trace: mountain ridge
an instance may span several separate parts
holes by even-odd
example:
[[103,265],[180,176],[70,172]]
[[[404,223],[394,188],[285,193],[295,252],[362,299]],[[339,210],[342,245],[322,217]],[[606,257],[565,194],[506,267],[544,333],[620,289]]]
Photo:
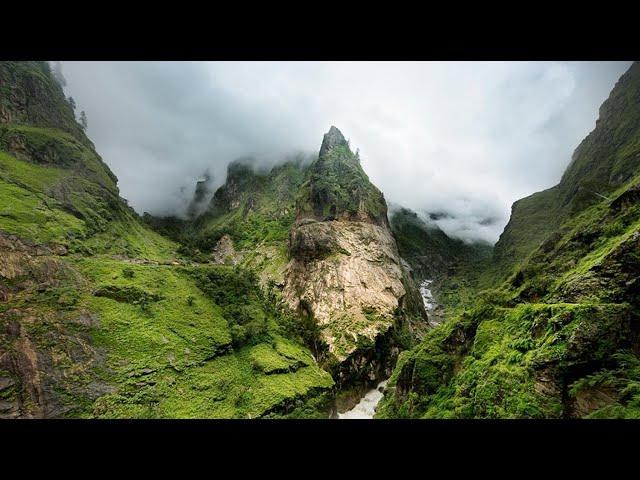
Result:
[[[515,259],[523,259],[567,218],[578,214],[587,207],[599,201],[601,195],[605,197],[633,176],[640,148],[640,114],[636,107],[640,99],[640,63],[634,62],[618,81],[599,110],[599,117],[594,128],[581,142],[572,155],[572,160],[565,170],[559,183],[553,187],[516,201],[512,206],[510,219],[495,246],[497,269],[491,272],[501,279],[513,267]],[[532,228],[525,228],[528,222]]]
[[400,355],[377,416],[390,418],[639,418],[640,338],[637,279],[640,274],[640,235],[637,168],[640,161],[637,148],[640,135],[640,65],[635,62],[619,81],[601,109],[601,120],[575,151],[574,158],[557,186],[513,203],[512,216],[479,283],[468,287],[470,300],[461,302],[462,308],[450,310],[443,324],[431,330],[419,346]]
[[[200,184],[193,205],[200,205],[190,219],[139,217],[119,195],[116,177],[98,155],[45,62],[0,62],[0,418],[328,418],[351,408],[367,390],[390,376],[377,418],[640,418],[640,193],[640,65],[635,62],[621,78],[602,107],[595,129],[580,143],[558,186],[514,202],[510,220],[494,250],[454,239],[407,208],[389,210],[384,195],[371,181],[339,129],[332,125],[324,136],[317,155],[292,157],[268,170],[256,168],[248,159],[230,163],[225,183],[212,193]],[[439,309],[426,313],[417,283],[428,280]],[[203,199],[212,197],[201,213]]]
[[[2,106],[0,168],[0,418],[129,418],[185,417],[240,418],[287,415],[326,418],[332,406],[334,382],[329,374],[317,366],[302,337],[306,332],[258,287],[258,279],[249,271],[229,266],[199,263],[175,242],[151,230],[119,196],[115,176],[108,171],[73,117],[73,110],[44,62],[0,62],[0,77]],[[161,225],[174,234],[183,224]],[[26,97],[12,94],[27,85]]]

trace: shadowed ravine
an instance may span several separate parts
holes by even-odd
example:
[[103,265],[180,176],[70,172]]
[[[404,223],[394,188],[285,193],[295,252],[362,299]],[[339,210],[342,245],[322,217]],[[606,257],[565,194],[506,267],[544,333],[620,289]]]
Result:
[[[383,397],[385,389],[389,380],[388,378],[381,381],[373,388],[367,391],[353,408],[343,413],[337,413],[337,419],[373,419],[379,402]],[[432,280],[424,280],[420,285],[420,292],[427,312],[433,311],[437,306],[431,291],[428,287],[432,282]]]

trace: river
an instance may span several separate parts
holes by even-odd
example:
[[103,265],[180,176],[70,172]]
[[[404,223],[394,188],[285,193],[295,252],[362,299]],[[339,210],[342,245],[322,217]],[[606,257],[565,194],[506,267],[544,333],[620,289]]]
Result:
[[[367,391],[358,403],[350,410],[338,415],[338,419],[372,419],[376,411],[377,406],[383,395],[388,379],[384,379],[376,387]],[[433,295],[429,287],[433,280],[424,280],[419,287],[422,297],[425,309],[432,318],[431,323],[437,325],[439,322],[433,314],[433,312],[437,305],[435,302]]]
[[338,419],[372,419],[375,413],[377,405],[382,398],[384,389],[389,379],[382,381],[374,388],[368,391],[352,409],[344,413],[338,415]]
[[420,283],[419,288],[423,301],[424,306],[429,318],[428,321],[430,325],[435,326],[441,323],[442,319],[435,309],[439,306],[435,301],[435,299],[430,287],[434,280],[425,279]]

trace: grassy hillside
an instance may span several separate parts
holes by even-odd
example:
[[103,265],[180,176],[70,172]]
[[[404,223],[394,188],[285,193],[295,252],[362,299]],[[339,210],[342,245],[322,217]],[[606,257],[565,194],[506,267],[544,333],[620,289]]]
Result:
[[602,200],[602,196],[610,197],[613,192],[636,174],[640,149],[640,64],[635,62],[617,82],[608,99],[602,104],[595,128],[575,150],[571,162],[558,185],[550,189],[529,196],[514,203],[510,220],[495,247],[496,267],[488,275],[502,281],[516,263],[520,262],[562,223]]
[[378,415],[384,417],[437,418],[548,418],[571,417],[608,418],[640,418],[640,311],[638,279],[640,275],[640,176],[636,175],[640,153],[640,65],[635,63],[617,83],[608,100],[602,106],[595,130],[581,143],[559,185],[514,203],[511,219],[495,248],[494,262],[488,265],[475,287],[468,290],[476,300],[462,303],[463,309],[450,315],[442,325],[430,331],[419,347],[401,354]]
[[255,170],[252,166],[241,163],[232,163],[228,168],[227,181],[214,195],[208,212],[201,216],[193,226],[198,232],[198,244],[205,248],[214,246],[224,234],[230,235],[238,249],[251,247],[263,241],[270,244],[286,241],[289,230],[295,219],[295,194],[305,178],[308,159],[300,156],[275,167],[268,171]]
[[566,222],[525,260],[522,265],[498,288],[476,293],[478,299],[473,306],[447,319],[445,323],[429,332],[419,348],[401,354],[379,413],[381,417],[444,418],[595,417],[640,418],[640,360],[640,309],[637,280],[640,275],[640,178],[636,177],[610,194],[610,198],[591,205]]
[[[349,391],[350,384],[377,380],[378,372],[391,367],[389,360],[427,331],[421,316],[419,330],[407,322],[379,337],[357,336],[380,320],[369,307],[352,323],[347,315],[336,337],[358,343],[355,355],[333,369],[334,377],[317,364],[321,330],[306,306],[295,315],[282,301],[283,271],[293,252],[328,260],[322,281],[310,293],[320,306],[340,309],[348,288],[361,285],[366,262],[335,279],[338,262],[361,257],[371,264],[402,270],[387,278],[375,267],[354,300],[387,294],[393,277],[406,289],[384,326],[421,301],[394,248],[411,265],[415,279],[430,279],[446,314],[443,324],[428,330],[417,347],[400,353],[377,416],[385,418],[549,418],[572,417],[640,418],[640,175],[640,67],[636,64],[622,77],[601,109],[597,126],[578,148],[559,185],[514,203],[511,219],[490,258],[490,247],[455,241],[405,208],[393,213],[390,222],[395,242],[388,233],[385,197],[369,180],[343,136],[332,126],[315,161],[300,156],[266,171],[243,161],[230,164],[226,183],[216,192],[207,211],[195,220],[140,218],[119,195],[116,177],[98,155],[45,62],[0,62],[0,418],[33,417],[125,418],[325,418],[335,404],[336,384],[345,385],[341,395],[351,402],[361,390]],[[381,227],[389,241],[384,255],[372,256],[379,244],[366,231]],[[350,247],[337,249],[329,233],[337,224],[353,222],[342,231]],[[300,263],[301,291],[321,277]],[[299,237],[290,233],[297,224]]]
[[[243,418],[285,415],[326,417],[333,381],[328,373],[320,369],[304,344],[303,333],[292,321],[287,311],[259,285],[257,277],[245,268],[201,263],[175,241],[151,230],[119,196],[115,176],[101,160],[75,120],[73,110],[43,62],[0,62],[0,300],[0,417],[204,417]],[[286,238],[279,220],[268,220],[250,216],[246,223],[255,229],[241,228],[248,245],[259,233],[274,231],[276,239]],[[217,225],[222,229],[234,223],[230,216]],[[270,192],[274,206],[281,200],[276,192]]]

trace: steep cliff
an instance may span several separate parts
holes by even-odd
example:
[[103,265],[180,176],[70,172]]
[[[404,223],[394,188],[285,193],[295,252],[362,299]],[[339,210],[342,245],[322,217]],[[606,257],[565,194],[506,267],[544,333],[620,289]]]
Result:
[[282,304],[281,308],[294,318],[301,333],[320,365],[332,373],[339,389],[353,388],[353,400],[358,392],[377,379],[388,375],[399,350],[410,347],[424,332],[427,326],[422,300],[407,265],[401,258],[387,218],[387,207],[382,193],[371,183],[339,130],[333,126],[324,137],[318,156],[314,160],[303,156],[291,158],[268,170],[256,167],[250,159],[236,161],[229,165],[226,181],[214,194],[207,211],[187,227],[181,227],[182,237],[177,237],[191,253],[204,260],[237,265],[256,272],[262,289]]
[[[640,273],[640,186],[638,144],[640,137],[637,120],[640,116],[640,77],[638,64],[634,64],[618,83],[603,106],[596,129],[582,143],[558,186],[516,203],[514,214],[497,247],[497,268],[518,264],[494,290],[474,291],[477,300],[429,332],[420,346],[401,355],[378,414],[382,417],[441,418],[556,418],[561,417],[640,418],[640,329],[638,277]],[[504,264],[506,254],[514,256]],[[546,224],[554,214],[559,218]]]
[[[326,396],[335,384],[330,375],[317,365],[295,326],[262,291],[254,274],[246,269],[197,261],[175,242],[149,229],[119,195],[115,176],[98,156],[45,62],[0,62],[0,418],[51,417],[145,418],[180,417],[245,418],[286,415],[327,417]],[[172,233],[192,228],[188,222],[162,222],[162,228]],[[288,225],[281,237],[286,240]]]
[[[378,416],[394,418],[557,418],[561,417],[640,418],[640,174],[640,67],[635,63],[618,83],[602,107],[595,130],[580,144],[558,186],[514,203],[512,217],[490,259],[488,247],[455,241],[405,208],[388,215],[385,197],[370,181],[342,133],[334,127],[325,135],[317,157],[295,156],[268,170],[247,159],[229,164],[226,182],[213,194],[206,179],[198,185],[190,219],[139,217],[118,194],[117,179],[99,156],[45,62],[0,62],[0,418],[50,417],[321,418],[350,407],[364,390],[391,374]],[[432,279],[445,322],[430,329],[415,280]]]
[[[256,168],[247,160],[230,164],[226,183],[215,192],[205,213],[196,215],[209,194],[207,180],[198,186],[190,220],[145,218],[143,222],[119,195],[116,177],[103,162],[75,118],[74,110],[44,62],[1,62],[0,71],[0,417],[209,417],[242,418],[290,416],[327,418],[337,387],[368,382],[388,371],[400,347],[411,344],[416,334],[406,329],[421,317],[419,298],[402,266],[387,220],[384,197],[369,181],[336,128],[328,134],[320,158],[313,162],[303,156],[293,157],[269,170]],[[295,266],[297,261],[306,261],[307,243],[321,243],[330,236],[328,255],[344,255],[338,262],[340,281],[323,285]],[[320,292],[313,316],[298,317],[284,293],[294,281],[300,290]],[[347,352],[329,365],[322,346],[327,340]],[[301,225],[317,217],[329,233],[325,236]],[[343,328],[340,336],[329,336],[317,316]],[[344,287],[347,301],[336,307],[332,290]],[[323,261],[306,266],[324,271]]]
[[416,288],[401,258],[387,218],[387,207],[383,195],[370,181],[362,169],[358,157],[351,152],[347,142],[337,128],[332,127],[324,137],[318,158],[309,168],[308,180],[301,186],[296,203],[296,221],[289,234],[289,262],[286,268],[283,297],[290,307],[304,317],[309,317],[320,326],[322,338],[326,344],[325,362],[337,372],[338,385],[360,378],[372,381],[385,375],[402,345],[393,336],[405,330],[408,337],[417,336],[426,324],[426,316]]
[[565,221],[580,213],[586,208],[601,201],[603,197],[607,197],[636,174],[640,147],[640,111],[638,107],[640,100],[640,63],[635,62],[616,84],[609,97],[601,106],[595,128],[580,144],[574,152],[570,163],[563,175],[559,184],[549,189],[519,200],[513,204],[510,220],[495,247],[496,268],[491,271],[491,275],[502,281],[516,263],[520,262],[550,234]]

